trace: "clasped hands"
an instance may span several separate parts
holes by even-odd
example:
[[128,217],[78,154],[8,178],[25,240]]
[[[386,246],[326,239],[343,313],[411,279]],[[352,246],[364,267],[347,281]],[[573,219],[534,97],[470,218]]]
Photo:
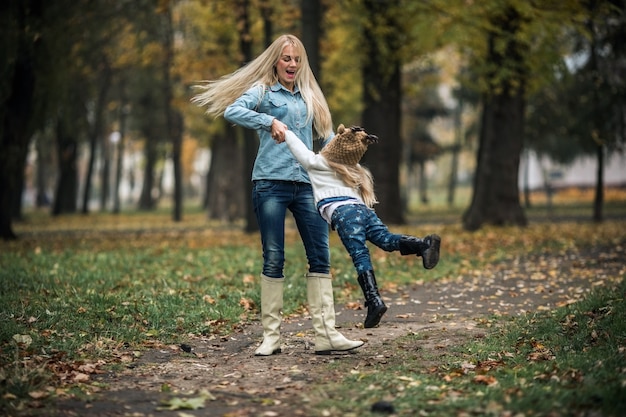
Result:
[[275,142],[279,144],[285,141],[285,134],[288,129],[287,125],[277,119],[273,119],[271,127],[271,135]]

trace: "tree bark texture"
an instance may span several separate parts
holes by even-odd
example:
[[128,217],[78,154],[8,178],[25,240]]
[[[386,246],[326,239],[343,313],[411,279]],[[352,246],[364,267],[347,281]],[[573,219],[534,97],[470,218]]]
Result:
[[596,151],[597,168],[596,179],[595,191],[594,195],[593,214],[593,220],[598,223],[602,222],[604,217],[603,215],[604,197],[604,155],[605,147],[602,145],[598,145]]
[[154,172],[158,156],[157,153],[157,139],[150,134],[145,135],[145,146],[144,150],[145,160],[143,180],[142,188],[139,201],[139,210],[153,210],[156,206],[156,200],[153,195],[153,190],[155,186],[155,172]]
[[[514,9],[509,8],[493,18],[494,25],[499,28],[499,32],[491,32],[488,37],[489,46],[487,60],[494,72],[488,74],[490,89],[484,94],[478,155],[471,205],[463,215],[463,225],[466,230],[478,230],[483,224],[502,225],[526,225],[527,221],[520,204],[518,179],[520,159],[523,143],[525,101],[524,97],[525,89],[524,48],[515,38],[520,24],[520,16]],[[499,83],[495,82],[495,73],[505,66],[512,71],[498,73],[501,79]],[[503,41],[505,48],[501,47]]]
[[17,239],[12,227],[12,220],[20,214],[15,212],[16,207],[20,208],[25,162],[32,130],[31,120],[35,117],[34,112],[35,105],[34,101],[36,76],[35,65],[37,51],[41,48],[41,40],[34,37],[28,33],[32,27],[36,27],[42,16],[42,6],[39,2],[23,1],[4,5],[3,12],[10,13],[14,15],[16,32],[13,41],[17,43],[15,54],[6,66],[5,74],[10,75],[9,87],[0,104],[0,167],[0,238],[8,240]]
[[57,122],[57,136],[58,168],[59,172],[52,211],[53,216],[70,213],[75,213],[77,209],[78,183],[77,157],[78,153],[78,141],[74,134],[74,131],[67,126],[66,122],[62,117]]
[[320,35],[321,7],[320,0],[309,0],[301,2],[302,37],[302,41],[306,50],[310,66],[318,81],[321,81],[320,72],[319,43]]
[[526,225],[526,218],[519,201],[518,173],[522,146],[523,116],[523,97],[510,97],[506,95],[495,97],[484,104],[477,167],[474,179],[474,187],[472,201],[470,207],[463,216],[463,225],[468,230],[478,230],[483,224],[504,225]]
[[[397,7],[396,2],[381,2],[374,0],[365,0],[365,4],[371,24],[364,29],[365,51],[366,60],[363,65],[363,93],[364,107],[362,118],[365,130],[380,137],[379,144],[371,145],[363,160],[363,165],[370,169],[375,181],[375,189],[379,202],[375,209],[383,222],[394,224],[401,224],[405,223],[399,183],[399,169],[402,151],[402,144],[400,131],[401,119],[401,81],[400,62],[398,54],[399,46],[397,30],[391,29],[397,26],[388,10]],[[385,38],[375,35],[382,25],[390,28]]]
[[[243,136],[242,150],[244,158],[239,158],[242,174],[246,181],[236,190],[243,190],[244,196],[228,193],[219,196],[219,199],[231,197],[232,201],[226,204],[213,201],[218,204],[213,209],[228,210],[220,215],[209,206],[211,216],[232,221],[232,215],[241,211],[233,207],[233,203],[244,208],[242,214],[245,221],[245,231],[250,234],[259,230],[251,198],[252,190],[251,175],[258,148],[258,139],[256,133],[249,129],[239,128]],[[252,46],[252,39],[250,32],[249,0],[238,0],[237,17],[240,29],[239,38],[239,48],[243,58],[242,65],[251,61],[253,57]],[[264,4],[262,10],[266,44],[270,39],[271,21],[269,14],[271,10],[269,4]],[[226,139],[236,146],[236,132],[229,128],[233,136]],[[218,193],[222,193],[221,180],[211,183],[217,185]],[[222,148],[219,152],[228,152],[231,148]],[[210,170],[214,169],[213,163]],[[244,204],[237,203],[238,200]]]
[[[250,175],[243,177],[239,174],[243,171],[243,155],[238,145],[237,134],[241,129],[228,126],[226,136],[216,135],[213,142],[210,170],[208,176],[207,198],[209,218],[227,222],[232,222],[244,216],[245,201],[251,201],[251,194],[244,195],[245,184],[250,184]],[[256,225],[256,217],[253,221]]]

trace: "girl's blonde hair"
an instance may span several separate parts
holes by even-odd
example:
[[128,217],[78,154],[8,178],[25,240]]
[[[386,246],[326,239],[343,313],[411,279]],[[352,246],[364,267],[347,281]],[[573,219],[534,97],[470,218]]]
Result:
[[307,108],[307,121],[313,121],[314,137],[323,139],[329,137],[332,133],[332,120],[327,102],[310,67],[304,46],[298,38],[289,34],[279,36],[263,53],[252,61],[232,73],[212,81],[207,81],[197,87],[204,91],[193,97],[191,101],[200,106],[207,106],[206,113],[217,117],[223,115],[225,109],[247,90],[256,85],[264,88],[273,85],[278,82],[276,65],[281,58],[284,46],[292,45],[300,54],[300,64],[294,80],[299,89]]
[[347,186],[358,189],[361,197],[364,202],[368,207],[372,207],[378,202],[374,190],[374,183],[372,173],[367,169],[359,164],[355,165],[347,165],[326,160],[330,167],[336,172],[339,177]]

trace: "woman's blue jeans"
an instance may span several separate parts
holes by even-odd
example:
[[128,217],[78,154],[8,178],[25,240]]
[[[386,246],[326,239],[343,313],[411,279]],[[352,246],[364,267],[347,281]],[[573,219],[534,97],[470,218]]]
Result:
[[382,222],[373,210],[362,204],[348,204],[337,207],[333,213],[331,219],[333,228],[337,230],[339,236],[342,242],[352,259],[358,275],[373,270],[370,257],[370,253],[366,243],[368,240],[378,247],[386,251],[390,252],[399,250],[399,242],[402,235],[390,233],[388,229]]
[[263,252],[263,274],[268,277],[275,278],[282,278],[284,266],[285,222],[287,209],[292,212],[304,246],[308,262],[309,272],[324,273],[330,273],[330,255],[328,238],[329,232],[328,225],[316,210],[311,184],[298,182],[269,180],[256,180],[253,185],[252,197],[254,210],[258,221],[261,236]]

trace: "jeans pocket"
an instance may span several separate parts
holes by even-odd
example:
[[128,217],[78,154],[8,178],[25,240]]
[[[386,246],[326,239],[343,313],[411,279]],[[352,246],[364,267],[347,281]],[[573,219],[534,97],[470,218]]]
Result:
[[268,192],[274,190],[276,187],[276,183],[275,181],[265,180],[255,180],[253,186],[253,192],[258,193]]

